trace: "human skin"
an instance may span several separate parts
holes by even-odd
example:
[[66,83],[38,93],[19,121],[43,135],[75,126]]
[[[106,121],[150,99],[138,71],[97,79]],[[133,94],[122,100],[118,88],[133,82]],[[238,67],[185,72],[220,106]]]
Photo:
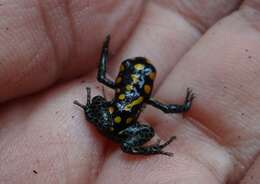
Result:
[[[201,0],[195,1],[177,0],[144,1],[138,0],[128,1],[112,0],[98,1],[76,0],[46,0],[42,1],[22,0],[0,0],[0,99],[1,103],[0,118],[0,183],[49,184],[65,183],[80,184],[123,183],[148,184],[218,184],[227,183],[254,184],[260,181],[260,122],[260,38],[260,1],[256,0],[241,1],[235,0]],[[86,85],[92,88],[92,96],[102,93],[102,85],[96,81],[96,71],[102,42],[108,33],[112,35],[111,46],[111,59],[108,64],[108,76],[114,79],[118,71],[118,66],[123,59],[138,56],[145,56],[157,67],[157,75],[154,92],[155,97],[166,103],[182,103],[187,87],[192,88],[196,96],[191,110],[183,116],[163,113],[153,107],[147,106],[139,121],[149,123],[155,128],[158,137],[164,140],[175,134],[178,138],[164,150],[175,153],[173,158],[161,155],[147,156],[137,156],[123,153],[118,146],[100,135],[93,126],[86,121],[82,110],[73,104],[74,100],[86,102]],[[112,99],[113,91],[105,87],[106,98]]]

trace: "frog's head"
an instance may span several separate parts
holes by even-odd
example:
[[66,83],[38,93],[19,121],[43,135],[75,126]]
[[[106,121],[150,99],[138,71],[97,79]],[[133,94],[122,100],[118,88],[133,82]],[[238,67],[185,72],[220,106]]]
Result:
[[110,112],[109,111],[109,102],[107,102],[105,98],[101,96],[95,96],[94,98],[85,105],[82,104],[77,101],[74,101],[74,105],[75,104],[82,108],[84,110],[87,120],[91,123],[96,125],[98,129],[108,129],[111,124],[112,120],[112,117]]
[[[107,102],[105,98],[101,96],[95,96],[92,100],[91,104],[85,109],[85,112],[87,116],[91,115],[89,113],[93,114],[91,116],[94,118],[95,124],[102,124],[102,128],[108,128],[109,125],[111,125],[112,119],[111,113],[109,111],[109,102]],[[90,112],[86,109],[89,108],[91,112]]]

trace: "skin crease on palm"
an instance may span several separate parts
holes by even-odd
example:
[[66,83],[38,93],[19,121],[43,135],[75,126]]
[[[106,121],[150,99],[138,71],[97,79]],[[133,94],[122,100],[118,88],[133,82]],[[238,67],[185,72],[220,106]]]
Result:
[[[260,160],[259,156],[260,146],[260,80],[260,1],[256,0],[241,1],[235,0],[200,0],[196,1],[176,0],[145,1],[137,0],[130,1],[110,0],[99,1],[89,0],[47,0],[43,1],[23,0],[0,0],[0,82],[1,86],[0,97],[1,104],[0,117],[0,183],[9,184],[17,183],[22,184],[55,184],[59,183],[94,184],[108,183],[141,184],[223,184],[255,184],[260,182]],[[120,62],[128,57],[143,56],[148,57],[158,70],[154,96],[167,103],[181,103],[184,97],[186,88],[190,86],[196,94],[196,98],[190,111],[184,115],[167,115],[148,105],[140,118],[141,122],[147,122],[155,128],[159,137],[165,140],[174,134],[178,138],[164,150],[174,152],[174,158],[158,155],[146,157],[124,154],[118,146],[101,136],[85,119],[83,111],[73,104],[73,100],[86,101],[86,85],[91,87],[93,96],[102,93],[102,85],[95,78],[100,49],[104,38],[109,32],[112,36],[111,45],[111,60],[108,66],[108,72],[111,79],[116,76]],[[111,98],[114,92],[105,87],[106,98]]]

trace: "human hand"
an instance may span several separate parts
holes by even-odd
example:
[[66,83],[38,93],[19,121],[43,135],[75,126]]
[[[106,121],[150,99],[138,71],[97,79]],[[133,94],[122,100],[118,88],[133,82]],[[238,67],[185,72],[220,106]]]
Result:
[[[0,25],[0,69],[1,99],[0,123],[0,183],[27,183],[71,183],[75,184],[122,183],[144,184],[149,183],[193,183],[207,184],[234,183],[250,184],[259,182],[260,161],[259,157],[260,139],[259,115],[260,95],[259,81],[260,77],[259,29],[260,3],[255,0],[249,0],[240,4],[239,0],[221,1],[108,1],[52,1],[10,0],[1,2],[0,9],[1,20]],[[158,155],[145,157],[126,154],[121,151],[119,147],[101,136],[91,124],[86,123],[84,113],[72,103],[76,99],[82,102],[86,100],[85,86],[92,87],[92,95],[102,94],[102,84],[96,82],[96,70],[102,41],[109,32],[112,36],[111,45],[112,59],[108,66],[110,76],[114,78],[123,59],[138,56],[146,56],[156,67],[158,72],[156,81],[155,96],[168,103],[182,102],[187,87],[191,87],[197,96],[191,109],[185,116],[164,114],[158,110],[147,106],[141,118],[152,125],[160,137],[165,140],[175,134],[177,139],[164,149],[174,153],[174,158]],[[110,99],[113,91],[106,89],[106,93]]]

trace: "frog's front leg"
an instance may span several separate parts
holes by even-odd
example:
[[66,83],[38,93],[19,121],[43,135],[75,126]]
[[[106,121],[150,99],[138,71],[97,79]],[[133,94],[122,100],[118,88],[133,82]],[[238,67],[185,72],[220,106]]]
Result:
[[106,40],[104,41],[101,53],[99,64],[97,76],[97,80],[107,86],[113,89],[116,88],[113,86],[115,86],[114,82],[106,78],[106,65],[108,61],[109,57],[109,46],[110,36],[109,34],[106,38]]
[[188,88],[187,91],[184,103],[182,105],[174,104],[164,104],[160,102],[155,99],[151,98],[148,100],[147,104],[149,104],[161,110],[166,113],[179,113],[186,112],[191,108],[192,102],[195,96],[191,89]]
[[163,144],[158,143],[161,141],[159,141],[154,144],[146,146],[142,146],[147,142],[154,136],[154,132],[153,128],[147,125],[144,125],[137,123],[119,132],[121,148],[123,152],[129,153],[131,154],[142,155],[163,154],[168,156],[172,156],[173,154],[169,152],[165,152],[161,150],[171,143],[175,138],[175,136],[172,137],[167,141]]

